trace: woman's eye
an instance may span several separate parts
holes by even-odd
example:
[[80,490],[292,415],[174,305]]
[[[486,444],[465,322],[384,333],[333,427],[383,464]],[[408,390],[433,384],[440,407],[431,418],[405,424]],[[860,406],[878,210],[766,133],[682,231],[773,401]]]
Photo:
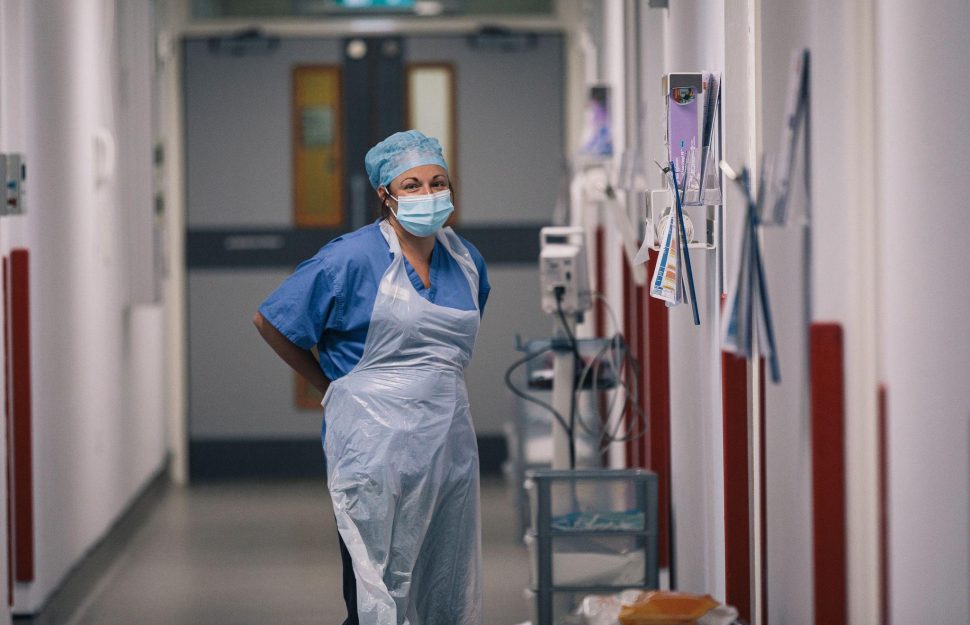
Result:
[[443,181],[435,181],[432,185],[436,188],[447,188],[447,183]]

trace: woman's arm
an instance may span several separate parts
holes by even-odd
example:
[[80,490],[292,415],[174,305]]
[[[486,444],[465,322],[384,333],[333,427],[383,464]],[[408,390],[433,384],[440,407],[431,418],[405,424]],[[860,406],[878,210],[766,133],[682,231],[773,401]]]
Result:
[[323,373],[317,360],[311,351],[302,348],[292,342],[268,322],[258,311],[253,318],[253,322],[262,337],[277,354],[280,358],[322,393],[326,393],[330,382]]

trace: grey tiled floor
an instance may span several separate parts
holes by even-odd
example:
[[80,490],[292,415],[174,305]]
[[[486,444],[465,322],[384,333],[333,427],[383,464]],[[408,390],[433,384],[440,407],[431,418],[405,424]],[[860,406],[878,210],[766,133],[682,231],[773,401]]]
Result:
[[[341,569],[334,522],[324,482],[318,481],[207,484],[168,489],[155,511],[70,621],[70,625],[340,625],[344,614],[341,592]],[[513,510],[503,481],[487,480],[482,483],[485,625],[515,625],[529,618],[530,607],[522,592],[528,581],[528,558],[515,530]]]

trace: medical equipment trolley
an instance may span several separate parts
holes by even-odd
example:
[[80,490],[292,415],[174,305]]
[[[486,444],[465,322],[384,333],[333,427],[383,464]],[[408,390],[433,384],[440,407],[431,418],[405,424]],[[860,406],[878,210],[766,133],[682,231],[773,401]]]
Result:
[[588,594],[608,594],[631,588],[658,589],[658,546],[657,475],[643,469],[587,469],[582,470],[536,470],[528,473],[527,482],[531,507],[531,527],[526,536],[531,558],[531,591],[536,594],[536,625],[554,625],[574,607],[573,600]]

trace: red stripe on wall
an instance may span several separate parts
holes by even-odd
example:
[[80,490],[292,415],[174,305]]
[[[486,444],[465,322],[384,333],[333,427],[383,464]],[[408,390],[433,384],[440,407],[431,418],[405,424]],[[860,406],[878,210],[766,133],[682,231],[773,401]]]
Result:
[[888,406],[887,389],[885,385],[879,385],[877,404],[879,458],[878,477],[880,530],[879,543],[880,554],[879,567],[879,595],[881,610],[881,622],[885,625],[891,625],[891,616],[889,604],[889,515],[888,506],[889,502],[888,463]]
[[10,462],[12,455],[12,439],[11,374],[11,360],[9,330],[10,319],[9,315],[10,307],[9,284],[9,259],[4,255],[2,263],[3,313],[4,387],[4,415],[5,447],[7,463],[4,468],[6,487],[6,517],[7,525],[6,529],[7,555],[8,605],[13,606],[13,560],[12,513],[13,507]]
[[847,621],[847,594],[845,492],[844,387],[843,335],[841,326],[836,323],[812,323],[810,330],[810,365],[811,391],[814,564],[815,624],[820,625],[845,625]]
[[767,464],[766,453],[767,449],[766,440],[766,387],[765,358],[761,357],[759,361],[760,414],[759,425],[761,434],[759,447],[760,467],[760,511],[761,523],[760,527],[761,557],[761,592],[759,605],[761,618],[761,625],[768,625],[768,611],[767,607],[768,595],[768,559],[767,548],[768,544],[767,537]]
[[14,577],[17,582],[29,582],[34,580],[33,491],[32,483],[31,378],[29,304],[29,256],[27,250],[19,249],[11,251],[10,262],[10,280],[11,302],[10,312],[12,372],[13,454],[13,489],[14,503],[13,524],[15,541],[14,556]]
[[[649,438],[649,468],[658,475],[659,559],[660,567],[669,567],[672,559],[670,535],[670,507],[671,445],[668,310],[663,300],[649,297],[649,289],[644,289],[644,297],[647,301],[647,357],[642,362],[646,372],[648,400]],[[651,249],[646,274],[652,276],[660,254]]]
[[726,602],[738,609],[740,618],[746,622],[751,622],[751,530],[749,500],[750,494],[748,468],[749,464],[748,389],[748,371],[747,360],[723,351],[721,356],[722,374],[723,450],[724,459],[725,517],[725,564]]

